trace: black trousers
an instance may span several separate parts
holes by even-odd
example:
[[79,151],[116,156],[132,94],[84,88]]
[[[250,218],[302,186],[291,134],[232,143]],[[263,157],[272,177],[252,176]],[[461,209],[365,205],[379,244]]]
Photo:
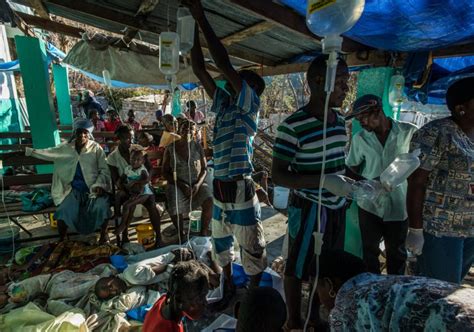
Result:
[[383,219],[359,207],[359,222],[362,240],[363,250],[363,258],[370,272],[380,274],[380,264],[379,260],[380,250],[379,246],[382,239],[384,240],[386,250],[387,270],[388,274],[404,275],[405,271],[407,255],[405,244],[408,228],[408,220],[398,221],[383,221]]

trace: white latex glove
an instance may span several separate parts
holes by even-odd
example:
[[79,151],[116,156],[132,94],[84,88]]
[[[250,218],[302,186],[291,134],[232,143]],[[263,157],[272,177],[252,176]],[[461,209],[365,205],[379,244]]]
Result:
[[324,183],[323,187],[329,191],[333,194],[340,197],[345,197],[351,194],[354,190],[353,184],[356,182],[352,179],[341,175],[334,175],[325,175]]
[[31,156],[33,151],[33,148],[27,147],[25,149],[25,156]]
[[409,228],[406,240],[406,245],[407,249],[411,251],[414,255],[421,255],[424,243],[423,229],[421,229]]

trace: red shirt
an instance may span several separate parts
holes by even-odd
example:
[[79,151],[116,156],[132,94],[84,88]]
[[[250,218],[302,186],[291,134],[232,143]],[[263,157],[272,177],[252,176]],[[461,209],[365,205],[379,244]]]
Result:
[[150,311],[146,314],[144,323],[142,329],[143,332],[184,332],[183,324],[180,320],[179,324],[175,321],[165,319],[161,314],[161,310],[166,300],[166,295],[163,295],[155,304]]
[[104,122],[105,130],[105,131],[114,132],[122,123],[120,119],[116,119],[116,120],[112,122],[108,121],[108,120]]

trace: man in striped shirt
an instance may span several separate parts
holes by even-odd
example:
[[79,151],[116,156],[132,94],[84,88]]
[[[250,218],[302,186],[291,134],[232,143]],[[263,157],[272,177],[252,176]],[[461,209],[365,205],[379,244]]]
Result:
[[253,169],[251,161],[253,139],[256,135],[260,100],[259,96],[263,93],[265,86],[263,79],[252,71],[236,71],[231,64],[226,50],[215,34],[206,18],[200,1],[182,1],[189,7],[193,16],[206,38],[209,49],[216,65],[222,73],[227,82],[225,89],[219,88],[206,70],[199,40],[199,29],[195,29],[194,45],[191,52],[193,71],[200,80],[208,95],[213,97],[212,111],[216,113],[213,147],[214,177],[213,185],[214,205],[211,224],[212,232],[213,250],[218,263],[224,268],[226,293],[231,295],[235,292],[231,280],[231,266],[234,256],[233,246],[234,236],[239,241],[242,264],[246,273],[251,276],[251,287],[258,286],[263,271],[266,267],[265,242],[260,217],[260,207],[254,184],[251,177]]
[[[274,184],[292,189],[288,211],[288,223],[289,243],[284,284],[288,310],[287,329],[301,329],[301,285],[315,270],[314,262],[315,254],[313,233],[317,231],[319,189],[322,190],[321,230],[323,234],[323,249],[343,248],[345,216],[345,199],[334,195],[319,186],[323,157],[323,123],[326,94],[324,90],[325,82],[327,56],[321,55],[312,62],[307,72],[307,80],[311,93],[309,103],[284,120],[277,130],[277,135],[273,151],[272,177]],[[348,69],[344,60],[339,60],[334,91],[330,95],[326,134],[326,158],[324,174],[345,174],[345,155],[344,151],[347,140],[344,120],[332,109],[341,106],[347,91]],[[317,314],[320,306],[315,305],[312,311]],[[313,318],[318,323],[318,316]]]

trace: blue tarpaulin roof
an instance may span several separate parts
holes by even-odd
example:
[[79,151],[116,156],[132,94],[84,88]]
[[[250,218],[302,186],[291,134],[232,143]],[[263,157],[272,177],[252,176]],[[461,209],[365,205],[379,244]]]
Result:
[[[363,44],[379,49],[397,51],[423,51],[437,49],[460,43],[474,41],[474,0],[366,0],[363,14],[355,26],[344,35]],[[306,14],[307,0],[280,0],[280,2],[292,8],[302,15]]]
[[[474,42],[474,0],[467,0],[366,0],[363,14],[354,27],[343,35],[373,48],[391,51],[416,52],[426,52],[416,59],[415,66],[410,66],[408,71],[404,72],[406,78],[414,77],[411,82],[416,82],[425,69],[428,51],[443,48],[462,43]],[[407,92],[410,98],[425,103],[432,103],[439,104],[444,103],[445,92],[451,83],[461,78],[474,75],[474,56],[459,57],[433,59],[429,80],[421,89],[414,89],[407,85]],[[292,8],[302,15],[306,15],[307,0],[280,0],[281,3]],[[297,62],[306,59],[296,56],[292,61]]]

